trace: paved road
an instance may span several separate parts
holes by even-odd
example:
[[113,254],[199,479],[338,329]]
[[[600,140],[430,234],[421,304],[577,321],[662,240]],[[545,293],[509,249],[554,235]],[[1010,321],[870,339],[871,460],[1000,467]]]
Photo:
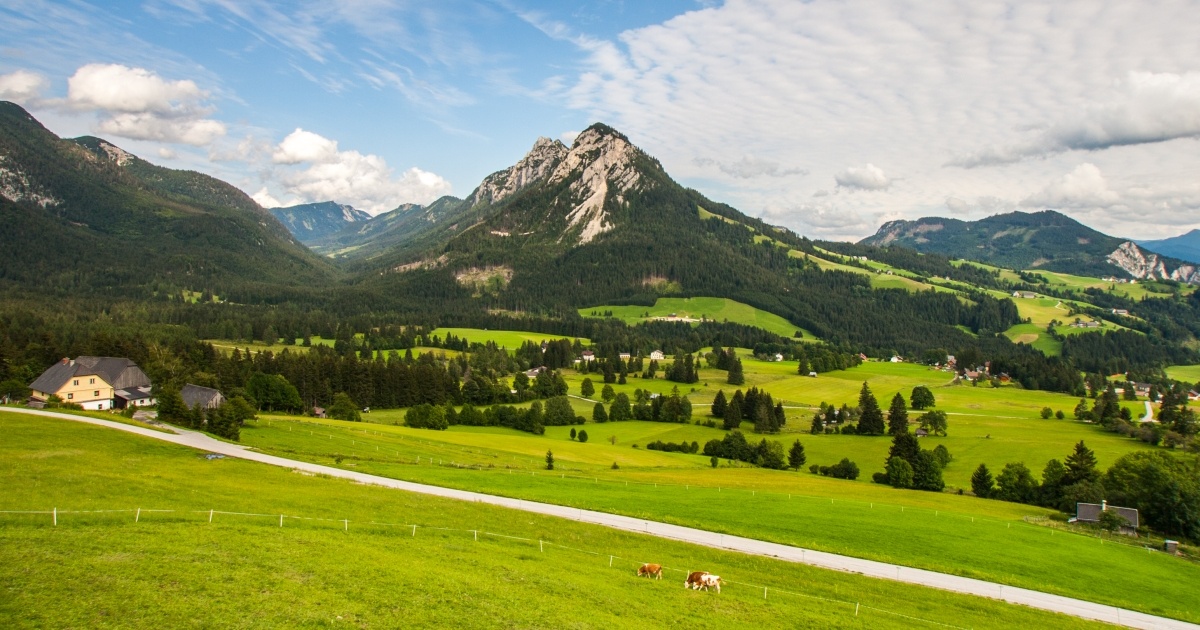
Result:
[[211,452],[277,466],[324,474],[385,487],[448,498],[489,504],[558,517],[700,545],[763,556],[835,570],[859,573],[871,577],[887,579],[960,593],[991,598],[1031,607],[1134,628],[1200,630],[1198,625],[1101,604],[963,577],[840,555],[624,516],[416,483],[288,459],[250,450],[246,447],[220,441],[202,433],[180,430],[174,434],[88,417],[29,409],[0,408],[0,411],[46,416],[98,425]]

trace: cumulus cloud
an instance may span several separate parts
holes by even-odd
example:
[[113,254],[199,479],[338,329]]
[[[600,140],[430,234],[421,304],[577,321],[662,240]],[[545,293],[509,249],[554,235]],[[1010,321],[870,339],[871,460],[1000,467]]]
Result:
[[1164,73],[1132,72],[1120,85],[1118,90],[1105,102],[1087,106],[1056,122],[1032,139],[1018,144],[989,148],[951,163],[955,166],[973,167],[1016,162],[1030,157],[1040,157],[1073,150],[1099,150],[1119,146],[1161,142],[1175,139],[1200,137],[1200,71],[1182,74]]
[[[272,161],[280,165],[302,167],[287,169],[277,175],[277,179],[287,192],[302,202],[333,201],[347,203],[372,214],[377,214],[393,209],[403,203],[428,203],[452,191],[450,183],[437,174],[413,167],[397,175],[382,157],[353,150],[340,151],[336,141],[302,129],[296,129],[277,146],[272,154]],[[264,188],[255,197],[262,206],[265,201],[279,202]]]
[[880,168],[868,163],[864,168],[849,167],[834,176],[838,187],[849,189],[866,190],[874,191],[887,189],[891,185],[891,181]]
[[304,162],[326,162],[336,159],[338,152],[338,146],[336,141],[328,139],[318,134],[297,128],[280,143],[272,155],[272,160],[279,164],[296,164]]
[[69,110],[96,112],[101,117],[96,125],[97,132],[134,139],[204,146],[225,135],[225,123],[205,117],[213,111],[204,103],[210,95],[190,80],[167,81],[149,70],[116,64],[89,64],[79,68],[68,80],[67,98],[57,104]]
[[1022,201],[1021,205],[1029,207],[1108,207],[1120,201],[1120,195],[1110,189],[1107,182],[1098,168],[1090,163],[1083,163],[1057,181],[1053,182],[1040,191]]
[[24,70],[18,70],[7,74],[0,74],[0,100],[7,100],[23,106],[37,101],[49,86],[49,80],[42,75]]
[[[270,193],[267,187],[264,186],[258,191],[250,195],[252,199],[264,208],[286,207],[284,203],[280,201]],[[296,204],[285,204],[288,206]]]

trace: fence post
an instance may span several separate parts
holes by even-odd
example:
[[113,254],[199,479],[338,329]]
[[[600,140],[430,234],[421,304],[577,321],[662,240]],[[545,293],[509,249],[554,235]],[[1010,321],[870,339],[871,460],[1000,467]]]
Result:
[[767,587],[764,587],[764,599],[767,599]]
[[279,526],[282,527],[283,523],[284,516],[282,513],[280,516]]
[[478,530],[474,530],[474,539],[476,543],[478,540]]
[[135,523],[139,522],[140,520],[140,508],[138,508],[135,517]]
[[412,535],[414,538],[416,532],[417,526],[414,524],[412,527],[413,532]]
[[610,555],[609,567],[611,568],[613,563],[613,557],[614,556]]
[[348,519],[344,519],[344,531],[348,531]]
[[859,616],[858,615],[860,603],[856,602],[855,617]]
[[544,552],[543,540],[539,539],[539,550],[540,552]]
[[210,509],[209,523],[211,523],[212,522],[214,510]]
[[55,527],[57,524],[57,507],[53,508],[53,523]]

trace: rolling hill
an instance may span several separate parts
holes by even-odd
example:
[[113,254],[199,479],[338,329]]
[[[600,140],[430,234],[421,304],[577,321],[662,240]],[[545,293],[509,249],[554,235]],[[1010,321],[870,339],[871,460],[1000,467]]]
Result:
[[910,221],[899,220],[883,224],[876,234],[861,240],[861,244],[879,246],[898,246],[1017,269],[1037,269],[1097,277],[1114,276],[1141,279],[1168,279],[1200,285],[1200,274],[1194,266],[1143,251],[1134,242],[1110,236],[1090,228],[1059,212],[1045,210],[1032,213],[1018,212],[996,215],[976,221],[931,217]]
[[206,175],[157,167],[99,138],[60,139],[16,104],[0,101],[0,213],[6,242],[24,245],[8,249],[0,261],[0,284],[8,288],[75,295],[176,295],[183,290],[235,293],[242,300],[265,299],[303,285],[329,283],[337,271],[294,240],[278,221],[237,188]]

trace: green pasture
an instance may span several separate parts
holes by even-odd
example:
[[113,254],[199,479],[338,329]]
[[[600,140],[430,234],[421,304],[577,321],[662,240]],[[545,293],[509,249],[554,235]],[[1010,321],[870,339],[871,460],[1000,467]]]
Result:
[[1031,346],[1048,356],[1057,356],[1061,354],[1062,342],[1057,340],[1046,331],[1046,327],[1030,323],[1014,325],[1003,333],[1015,343],[1024,343]]
[[[515,350],[528,341],[539,343],[546,341],[552,341],[564,338],[564,336],[511,330],[493,330],[445,327],[436,329],[430,333],[431,337],[436,335],[443,340],[451,334],[459,338],[465,339],[470,343],[484,343],[491,341],[500,347]],[[590,340],[585,338],[577,338],[584,346],[591,344]],[[570,338],[573,342],[576,338]]]
[[[704,548],[489,506],[406,493],[234,459],[206,460],[198,451],[70,421],[0,415],[5,440],[0,441],[0,510],[59,510],[55,526],[49,514],[0,514],[0,615],[7,628],[82,627],[328,628],[333,627],[668,627],[683,618],[700,628],[827,627],[1075,628],[1099,625],[1005,603]],[[720,594],[681,589],[683,571],[704,568],[728,581]],[[662,582],[636,578],[634,568],[644,561],[660,562],[668,568]],[[1172,588],[1166,579],[1154,591]]]
[[1166,371],[1169,377],[1173,379],[1195,384],[1200,382],[1200,365],[1190,365],[1188,366],[1178,366],[1168,367]]
[[[586,424],[590,439],[585,445],[567,438],[568,427],[551,427],[543,437],[502,430],[456,427],[442,433],[390,426],[302,422],[280,417],[266,417],[243,430],[243,442],[267,452],[402,479],[647,518],[1018,585],[1188,619],[1200,619],[1200,604],[1187,596],[1190,580],[1200,579],[1200,566],[1142,548],[1136,541],[1103,539],[1028,522],[1048,519],[1053,514],[1045,509],[953,494],[898,490],[875,484],[834,480],[802,472],[765,470],[723,462],[715,470],[703,456],[651,452],[631,446],[655,439],[678,441],[720,435],[718,431],[690,425],[656,425],[652,423]],[[885,444],[887,439],[845,436],[802,437],[813,463],[835,463],[821,455],[824,441],[847,440]],[[1160,584],[1164,589],[1149,593],[1127,589],[1126,581]],[[544,471],[542,459],[547,449],[555,452],[556,470]],[[1120,571],[1123,581],[1093,579]],[[1064,571],[1083,562],[1089,572]],[[964,461],[950,466],[975,467]]]
[[719,322],[731,322],[760,328],[791,340],[799,329],[807,340],[814,340],[812,334],[797,327],[778,315],[726,298],[704,297],[687,298],[658,298],[654,306],[616,306],[604,305],[578,309],[580,315],[586,317],[606,317],[609,311],[614,317],[632,325],[657,318],[674,316],[697,320],[706,319]]
[[[1053,286],[1080,292],[1090,288],[1105,290],[1112,293],[1137,301],[1148,297],[1155,298],[1169,297],[1171,293],[1170,288],[1165,285],[1152,281],[1139,281],[1135,283],[1124,283],[1106,282],[1102,279],[1041,270],[1033,270],[1029,272],[1043,277]],[[1194,288],[1184,284],[1181,288],[1184,294],[1190,293]]]

